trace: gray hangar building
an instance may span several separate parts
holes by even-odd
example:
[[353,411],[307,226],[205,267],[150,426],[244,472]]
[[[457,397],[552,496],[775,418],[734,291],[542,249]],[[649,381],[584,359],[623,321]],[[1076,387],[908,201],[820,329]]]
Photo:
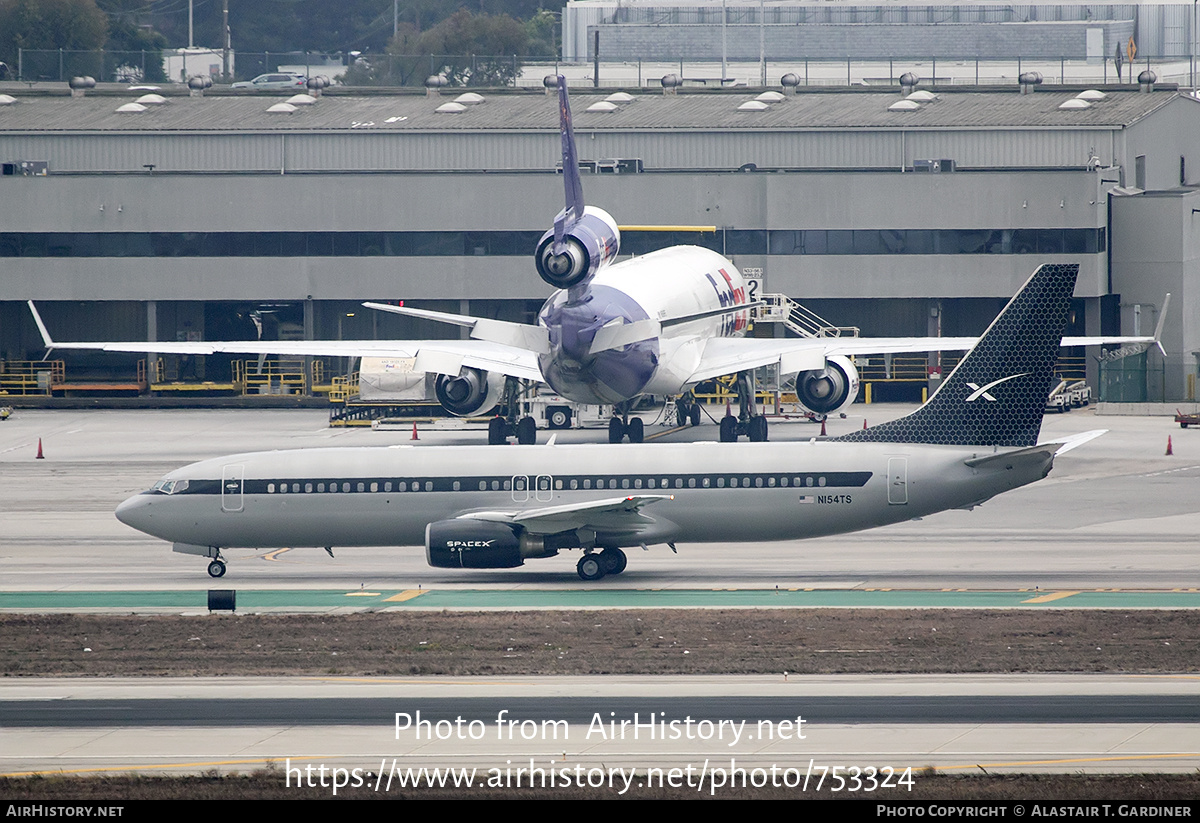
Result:
[[[0,101],[0,357],[17,361],[42,357],[41,339],[23,301],[35,299],[54,335],[64,340],[252,339],[272,336],[336,339],[457,337],[458,329],[363,309],[360,301],[376,300],[530,322],[550,290],[535,274],[531,251],[562,205],[557,104],[539,91],[496,91],[445,112],[454,94],[367,93],[341,89],[281,111],[278,97],[180,94],[129,106],[141,92],[19,88]],[[712,246],[762,282],[763,292],[786,294],[839,326],[857,326],[864,336],[979,334],[1038,264],[1080,263],[1071,334],[1151,334],[1167,292],[1172,292],[1164,332],[1165,360],[1154,350],[1131,357],[1148,375],[1140,389],[1107,399],[1179,400],[1194,396],[1200,335],[1200,100],[1169,85],[1110,86],[1081,100],[1083,88],[939,88],[927,101],[905,101],[900,88],[802,90],[756,104],[756,91],[635,91],[632,101],[590,108],[604,97],[580,88],[572,99],[587,199],[627,226],[716,226],[716,232],[626,230],[620,253],[637,254],[678,242]],[[129,369],[134,356],[69,352],[68,369]],[[1104,380],[1094,352],[1088,353],[1089,378]],[[209,357],[209,380],[228,364]]]

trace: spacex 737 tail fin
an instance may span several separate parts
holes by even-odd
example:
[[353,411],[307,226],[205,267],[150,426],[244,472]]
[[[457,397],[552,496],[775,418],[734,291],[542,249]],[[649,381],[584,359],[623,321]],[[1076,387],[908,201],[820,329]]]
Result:
[[925,405],[906,417],[834,439],[842,441],[1026,447],[1037,443],[1049,387],[1067,320],[1079,264],[1049,264],[1039,267]]

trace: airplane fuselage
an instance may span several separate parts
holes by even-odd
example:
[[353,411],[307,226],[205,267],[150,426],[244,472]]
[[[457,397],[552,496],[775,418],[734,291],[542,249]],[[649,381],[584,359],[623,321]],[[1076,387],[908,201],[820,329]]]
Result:
[[[707,338],[743,336],[749,321],[749,309],[705,316],[684,323],[670,324],[672,319],[706,314],[749,303],[745,284],[736,266],[721,255],[703,247],[673,247],[603,267],[586,285],[556,291],[541,309],[538,322],[549,329],[550,350],[538,358],[542,373],[552,389],[578,403],[615,404],[642,394],[676,395],[690,387],[688,379],[700,363]],[[597,331],[611,324],[633,324],[646,321],[663,325],[652,335],[619,347],[595,352],[593,344]]]
[[299,546],[390,546],[423,545],[427,524],[480,512],[511,514],[631,496],[659,496],[633,517],[613,517],[607,530],[603,516],[591,524],[599,546],[623,546],[667,542],[777,541],[858,531],[973,504],[1046,476],[1053,458],[994,461],[973,469],[963,461],[993,453],[992,448],[885,444],[847,444],[817,441],[785,444],[662,444],[613,449],[598,445],[509,447],[496,457],[472,447],[438,447],[434,456],[421,447],[328,448],[241,454],[197,463],[168,474],[153,490],[128,499],[117,509],[117,517],[131,526],[168,541],[195,546],[265,548]]

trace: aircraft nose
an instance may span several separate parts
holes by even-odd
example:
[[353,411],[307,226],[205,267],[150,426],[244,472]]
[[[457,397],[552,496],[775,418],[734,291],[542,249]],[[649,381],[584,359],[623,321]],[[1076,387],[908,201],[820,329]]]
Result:
[[115,509],[115,516],[123,523],[141,531],[146,531],[151,518],[152,495],[139,494],[125,500]]

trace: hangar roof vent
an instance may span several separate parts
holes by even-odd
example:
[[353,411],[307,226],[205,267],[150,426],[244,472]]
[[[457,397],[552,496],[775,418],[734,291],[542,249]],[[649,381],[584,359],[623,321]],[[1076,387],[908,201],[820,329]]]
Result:
[[116,110],[117,113],[139,113],[147,111],[149,107],[136,102],[130,102],[119,106]]
[[285,113],[290,114],[297,111],[297,107],[287,102],[280,102],[269,107],[266,111],[269,113]]
[[483,96],[473,92],[467,92],[455,97],[454,102],[464,105],[464,106],[477,105],[485,102],[485,98]]
[[1077,110],[1091,108],[1093,104],[1087,100],[1076,97],[1069,99],[1058,106],[1059,110]]
[[636,98],[633,96],[625,92],[616,92],[605,98],[605,101],[616,104],[622,104],[634,102]]
[[0,94],[0,105],[11,105],[17,102],[17,98],[7,94]]
[[619,106],[611,102],[603,101],[598,101],[588,106],[586,111],[590,112],[605,113],[611,113],[619,110]]
[[786,98],[782,93],[775,91],[767,91],[758,95],[755,99],[761,102],[768,103],[782,102]]
[[297,106],[312,105],[316,102],[316,97],[313,96],[306,93],[300,93],[288,98],[285,102],[289,104]]
[[737,110],[742,111],[762,111],[769,110],[770,106],[766,103],[758,100],[751,100],[743,103],[737,107]]
[[888,111],[915,111],[921,108],[920,104],[912,100],[904,99],[895,102],[888,106]]
[[453,102],[448,102],[438,106],[435,110],[436,113],[451,114],[459,114],[465,111],[467,107],[461,103]]
[[161,105],[167,103],[167,99],[162,95],[154,93],[148,93],[137,98],[136,102],[145,105]]
[[917,90],[906,96],[905,100],[913,101],[919,103],[932,102],[938,100],[939,96],[932,92],[925,90]]
[[1090,89],[1080,92],[1075,98],[1093,102],[1097,102],[1106,98],[1107,95],[1103,92],[1096,89]]

